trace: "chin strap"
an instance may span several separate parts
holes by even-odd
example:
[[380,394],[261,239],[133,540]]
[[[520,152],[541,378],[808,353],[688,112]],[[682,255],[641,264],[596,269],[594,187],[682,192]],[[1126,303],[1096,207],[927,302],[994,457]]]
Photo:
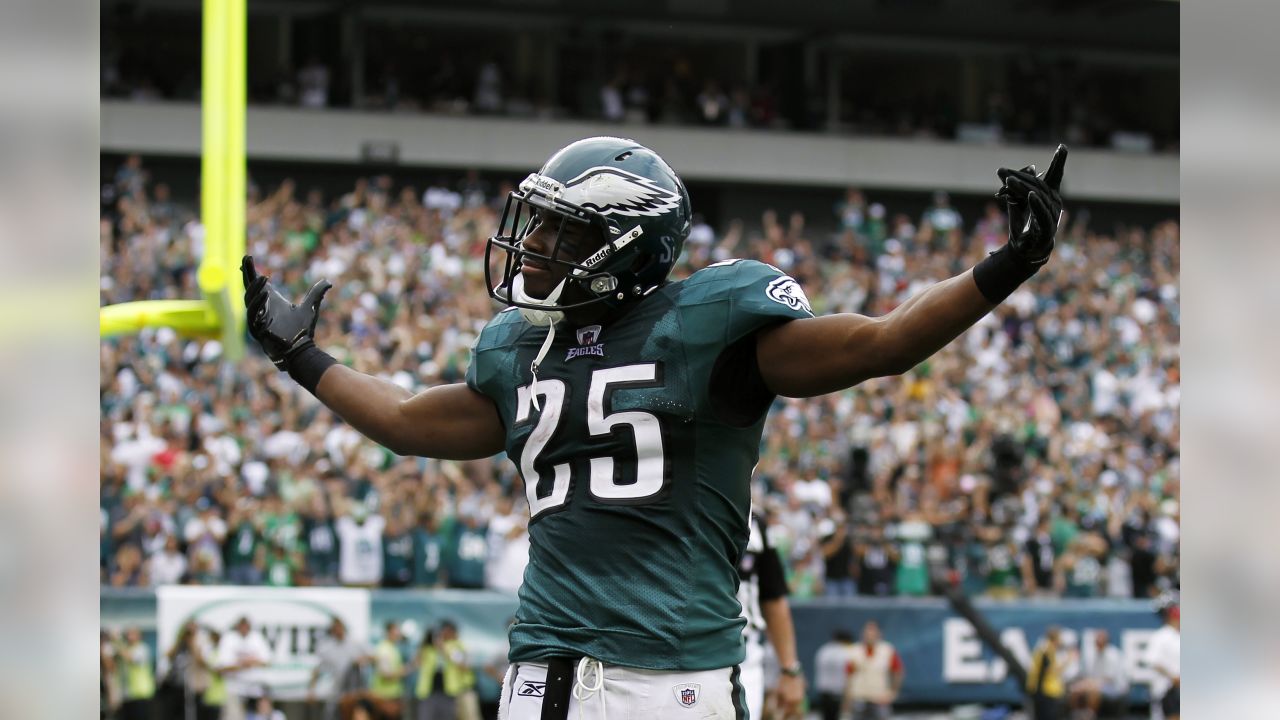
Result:
[[549,323],[546,337],[538,353],[532,362],[530,368],[532,376],[532,381],[530,387],[530,393],[532,404],[536,410],[541,411],[541,407],[538,398],[537,384],[538,380],[537,376],[538,368],[540,364],[546,356],[553,342],[555,331],[555,323]]
[[[555,326],[565,315],[562,311],[521,307],[519,311],[525,320],[536,326],[548,326],[548,332],[540,349],[530,366],[532,377],[530,392],[532,403],[535,409],[541,411],[537,389],[537,375],[538,367],[546,356],[554,340]],[[522,275],[517,275],[512,282],[511,296],[523,303],[554,306],[564,289],[567,281],[563,280],[543,299],[534,298],[525,293]]]

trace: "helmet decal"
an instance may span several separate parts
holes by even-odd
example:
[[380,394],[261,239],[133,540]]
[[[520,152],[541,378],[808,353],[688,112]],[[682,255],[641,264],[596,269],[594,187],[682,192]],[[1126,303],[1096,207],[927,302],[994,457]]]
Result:
[[674,210],[679,206],[681,198],[677,193],[662,187],[652,180],[617,168],[600,166],[589,169],[565,184],[564,200],[592,209],[605,216],[615,215],[628,217],[657,216]]

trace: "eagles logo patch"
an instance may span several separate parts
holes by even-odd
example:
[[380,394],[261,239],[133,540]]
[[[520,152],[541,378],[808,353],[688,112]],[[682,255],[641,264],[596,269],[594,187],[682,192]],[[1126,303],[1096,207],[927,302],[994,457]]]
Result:
[[569,348],[565,358],[566,362],[575,358],[590,355],[604,358],[604,344],[598,341],[602,329],[601,325],[591,325],[577,330],[576,334],[579,346]]
[[789,306],[793,309],[805,311],[811,315],[813,314],[809,300],[798,282],[792,278],[784,275],[771,281],[766,289],[766,296],[775,302]]

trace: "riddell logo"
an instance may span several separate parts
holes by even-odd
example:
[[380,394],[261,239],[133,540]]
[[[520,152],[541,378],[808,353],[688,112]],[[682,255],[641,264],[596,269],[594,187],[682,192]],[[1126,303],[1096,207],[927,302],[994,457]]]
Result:
[[599,325],[592,325],[577,329],[576,336],[580,347],[570,348],[566,356],[566,362],[575,358],[588,355],[604,357],[603,343],[597,343],[603,327]]

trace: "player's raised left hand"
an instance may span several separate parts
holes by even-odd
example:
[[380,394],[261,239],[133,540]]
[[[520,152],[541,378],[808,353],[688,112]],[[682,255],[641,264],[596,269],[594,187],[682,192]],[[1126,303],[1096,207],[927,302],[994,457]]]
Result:
[[248,330],[277,367],[283,370],[288,368],[289,359],[313,344],[320,305],[325,294],[332,286],[327,280],[320,280],[309,290],[300,303],[293,304],[275,289],[268,276],[258,275],[252,257],[245,255],[242,264]]
[[995,196],[1006,203],[1009,227],[1009,246],[1014,255],[1027,264],[1037,267],[1047,262],[1054,247],[1057,227],[1064,207],[1060,191],[1068,150],[1065,145],[1059,144],[1046,173],[1037,176],[1034,164],[1018,170],[1000,168],[997,173],[1003,184]]

